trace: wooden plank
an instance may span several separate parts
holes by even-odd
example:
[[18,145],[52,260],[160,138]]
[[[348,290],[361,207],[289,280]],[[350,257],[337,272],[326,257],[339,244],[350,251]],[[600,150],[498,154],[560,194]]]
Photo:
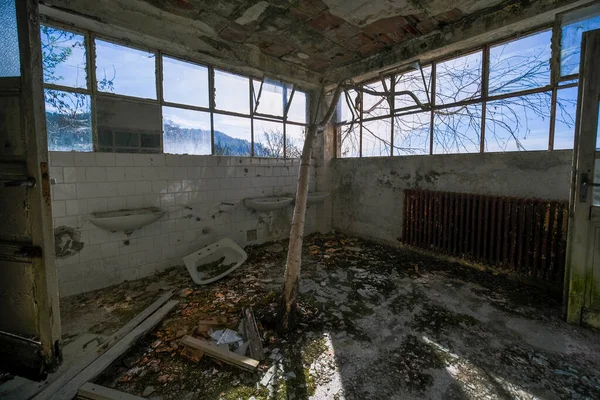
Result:
[[179,302],[172,299],[148,318],[146,319],[116,344],[108,350],[71,380],[51,398],[54,400],[71,400],[76,394],[78,389],[84,384],[97,376],[113,362],[125,352],[140,338],[156,326]]
[[77,395],[77,399],[90,400],[143,400],[144,398],[129,394],[113,389],[87,382],[78,390]]
[[182,344],[202,351],[206,355],[216,359],[239,367],[250,371],[254,371],[258,367],[259,361],[235,353],[227,350],[222,349],[206,341],[185,335],[181,340]]
[[47,386],[32,399],[34,400],[44,400],[53,398],[53,395],[67,383],[104,353],[109,348],[129,333],[164,304],[172,297],[174,292],[172,290],[167,292],[157,300],[137,315],[112,335],[94,351],[86,354],[78,360],[62,374],[50,376],[46,381]]
[[262,343],[254,315],[251,307],[244,309],[244,328],[246,339],[250,341],[249,350],[250,356],[255,359],[261,361],[264,359],[264,353]]

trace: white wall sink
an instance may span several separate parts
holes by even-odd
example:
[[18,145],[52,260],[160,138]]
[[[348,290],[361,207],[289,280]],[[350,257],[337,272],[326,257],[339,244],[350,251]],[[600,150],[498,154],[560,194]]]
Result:
[[312,205],[321,203],[331,194],[328,192],[309,192],[307,198],[307,205]]
[[289,197],[279,196],[273,197],[251,198],[244,199],[243,203],[246,207],[254,210],[263,212],[276,210],[281,209],[293,202],[293,198]]
[[222,278],[232,272],[245,262],[247,258],[247,253],[230,238],[225,238],[221,240],[205,247],[183,258],[184,263],[195,283],[201,285],[209,284]]
[[154,207],[137,209],[113,211],[114,212],[103,212],[93,213],[93,217],[88,220],[97,227],[113,232],[122,231],[128,233],[159,220],[166,212]]

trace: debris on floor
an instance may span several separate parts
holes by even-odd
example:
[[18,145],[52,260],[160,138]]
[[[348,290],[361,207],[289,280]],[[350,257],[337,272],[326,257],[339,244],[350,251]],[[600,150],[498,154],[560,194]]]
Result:
[[[600,398],[600,334],[565,323],[561,317],[561,301],[554,294],[495,274],[411,251],[340,235],[313,235],[305,239],[299,301],[298,328],[284,336],[275,331],[277,306],[284,275],[286,251],[274,252],[266,249],[273,244],[248,248],[248,261],[224,279],[207,286],[195,286],[185,271],[179,268],[173,277],[166,272],[159,278],[174,288],[179,304],[163,323],[99,376],[93,383],[138,396],[152,390],[149,399],[281,399],[482,398],[562,398],[577,399]],[[247,332],[245,310],[252,307],[264,354],[262,362],[251,354],[252,341]],[[216,343],[225,336],[227,341],[237,339],[228,329],[243,340],[230,342],[226,360]],[[242,367],[236,357],[257,362]],[[187,346],[190,341],[200,341],[200,350]],[[248,343],[245,357],[239,350]],[[277,242],[286,250],[287,242]]]

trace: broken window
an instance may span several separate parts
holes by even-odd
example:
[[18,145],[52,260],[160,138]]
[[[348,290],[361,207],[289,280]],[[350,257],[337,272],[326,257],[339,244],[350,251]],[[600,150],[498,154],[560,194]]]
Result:
[[441,105],[456,103],[462,101],[476,98],[481,95],[482,73],[482,50],[474,53],[469,54],[436,64],[436,104]]
[[164,153],[181,154],[208,155],[212,153],[212,145],[211,122],[210,113],[201,111],[183,109],[174,107],[170,107],[162,106]]
[[274,116],[283,117],[286,97],[284,97],[284,92],[289,89],[280,82],[265,79],[264,82],[253,80],[253,100],[255,103],[255,109],[257,113]]
[[525,150],[529,151],[536,150],[547,150],[549,139],[549,113],[551,96],[550,91],[528,95],[492,101],[487,103],[485,123],[485,152],[500,152]]
[[155,52],[144,51],[102,40],[96,38],[95,42],[96,56],[96,78],[98,91],[134,97],[150,99],[157,99],[156,90],[156,56]]
[[48,142],[48,149],[52,151],[93,151],[91,98],[88,90],[87,77],[87,64],[85,40],[84,36],[74,32],[42,25],[40,30],[42,49],[42,68],[45,87],[44,93]]
[[430,138],[431,115],[428,111],[415,113],[394,117],[394,132],[393,136],[394,142],[393,155],[418,155],[429,154]]
[[209,107],[209,89],[208,68],[197,64],[181,61],[174,58],[162,56],[162,70],[163,76],[162,80],[163,94],[163,98],[164,102],[207,108]]
[[262,157],[283,158],[284,154],[284,134],[283,123],[280,122],[254,119],[253,125],[254,131],[254,155],[257,157]]
[[581,45],[583,32],[598,29],[600,28],[600,10],[597,6],[584,9],[577,10],[571,14],[563,18],[562,23],[560,49],[560,76],[562,77],[574,75],[579,73],[579,69]]
[[436,110],[434,114],[433,141],[433,154],[478,153],[480,148],[481,122],[481,104],[473,104]]
[[[431,97],[431,66],[422,67],[423,76],[420,70],[413,70],[408,72],[396,74],[394,79],[395,81],[394,92],[408,91],[413,93],[422,104],[429,104]],[[394,101],[394,105],[395,111],[418,108],[419,106],[411,96],[404,94],[395,96]]]
[[[372,117],[390,115],[390,99],[388,96],[363,93],[362,106],[362,113],[363,118],[368,118]],[[385,93],[391,91],[391,82],[389,78],[387,78],[382,81],[376,81],[370,84],[364,85],[364,89],[378,93]]]
[[250,95],[249,78],[222,71],[214,70],[214,86],[215,106],[217,110],[233,112],[240,114],[250,114]]
[[286,124],[285,126],[286,156],[288,158],[300,158],[302,153],[306,132],[306,128],[300,125]]
[[251,156],[252,151],[251,119],[249,118],[226,115],[214,113],[214,154],[226,156]]
[[307,94],[297,89],[293,93],[293,98],[291,98],[291,91],[287,90],[288,99],[288,103],[291,99],[291,103],[288,109],[287,120],[290,121],[303,124],[306,124],[307,120]]
[[340,149],[341,157],[360,157],[360,148],[361,144],[360,133],[360,124],[355,123],[351,124],[345,125],[340,126]]
[[557,97],[555,117],[554,138],[553,149],[572,149],[574,145],[575,122],[577,105],[578,91],[578,87],[571,87],[557,90]]
[[361,156],[364,157],[390,156],[391,152],[390,148],[391,144],[391,131],[390,118],[362,122],[362,149]]
[[490,48],[489,83],[488,95],[493,95],[523,91],[549,85],[550,79],[551,40],[552,34],[550,29],[529,36],[497,45]]

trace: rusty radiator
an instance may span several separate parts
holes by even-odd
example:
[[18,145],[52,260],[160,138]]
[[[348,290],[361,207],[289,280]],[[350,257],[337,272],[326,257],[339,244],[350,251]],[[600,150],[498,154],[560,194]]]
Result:
[[565,259],[568,212],[568,203],[555,201],[422,190],[418,189],[405,190],[402,240],[405,244],[436,251],[505,269],[540,280],[555,283],[561,283],[563,278]]

